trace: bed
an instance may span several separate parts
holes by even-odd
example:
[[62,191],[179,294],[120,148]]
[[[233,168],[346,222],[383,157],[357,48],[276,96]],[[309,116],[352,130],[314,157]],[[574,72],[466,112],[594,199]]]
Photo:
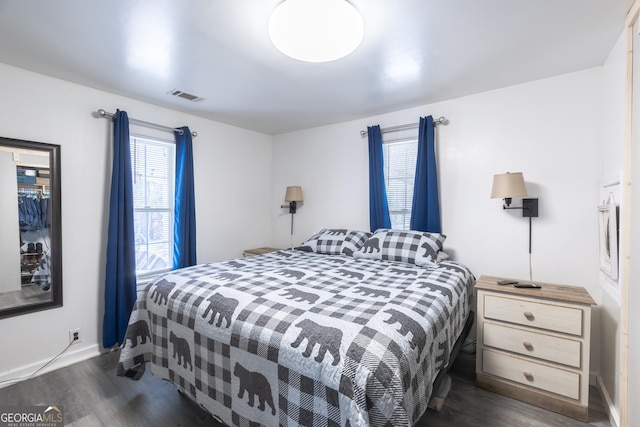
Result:
[[358,231],[327,229],[319,232],[299,247],[251,257],[195,266],[173,271],[140,288],[121,351],[117,373],[121,376],[140,377],[148,361],[154,375],[174,383],[178,389],[226,425],[411,426],[426,410],[438,372],[449,365],[451,353],[469,317],[474,275],[462,264],[442,258],[442,234],[379,230],[374,234]]

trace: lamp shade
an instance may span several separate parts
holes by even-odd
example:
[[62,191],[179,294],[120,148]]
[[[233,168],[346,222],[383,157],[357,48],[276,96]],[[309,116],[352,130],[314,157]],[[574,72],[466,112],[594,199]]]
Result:
[[515,173],[507,173],[494,175],[491,196],[491,198],[502,198],[525,197],[527,196],[527,192],[523,175],[520,171]]
[[286,190],[285,201],[288,202],[301,202],[304,200],[303,197],[302,190],[300,186],[288,186]]
[[362,18],[356,9],[346,0],[284,0],[273,11],[269,20],[269,36],[276,48],[286,55],[295,59],[308,62],[323,62],[332,61],[343,57],[354,51],[362,41],[364,33],[364,27]]

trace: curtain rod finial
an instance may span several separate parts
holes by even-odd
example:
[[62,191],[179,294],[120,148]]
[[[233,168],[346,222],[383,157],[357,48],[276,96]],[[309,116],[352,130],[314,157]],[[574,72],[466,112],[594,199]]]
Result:
[[95,118],[100,118],[109,117],[109,113],[108,113],[103,109],[98,109],[97,111],[93,111],[91,115]]

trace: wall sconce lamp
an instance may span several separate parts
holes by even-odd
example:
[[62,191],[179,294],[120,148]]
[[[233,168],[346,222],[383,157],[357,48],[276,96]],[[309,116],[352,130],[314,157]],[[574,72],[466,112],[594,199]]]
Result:
[[529,217],[529,258],[530,280],[532,280],[531,255],[532,242],[532,222],[531,218],[538,217],[538,198],[522,198],[522,206],[516,207],[511,207],[512,198],[517,197],[527,197],[527,191],[522,172],[508,173],[494,175],[491,194],[491,198],[500,198],[504,199],[503,209],[522,209],[522,217]]
[[538,198],[523,198],[521,207],[511,207],[512,198],[517,197],[527,197],[527,191],[522,172],[508,173],[494,175],[491,196],[491,198],[500,198],[504,199],[503,209],[523,209],[523,217],[538,217]]
[[281,208],[289,208],[289,212],[291,215],[291,235],[293,235],[293,217],[297,210],[297,203],[304,201],[301,186],[288,186],[286,190],[285,198],[285,202],[289,202],[289,205],[281,205]]

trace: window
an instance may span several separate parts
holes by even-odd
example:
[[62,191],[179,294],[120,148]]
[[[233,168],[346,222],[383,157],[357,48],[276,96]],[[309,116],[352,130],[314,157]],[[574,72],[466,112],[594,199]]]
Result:
[[136,266],[136,272],[138,276],[164,271],[171,269],[173,261],[174,231],[175,143],[153,138],[130,135],[133,189]]
[[416,138],[412,138],[383,144],[384,166],[385,181],[390,218],[392,228],[396,229],[409,230],[413,197],[418,144]]

